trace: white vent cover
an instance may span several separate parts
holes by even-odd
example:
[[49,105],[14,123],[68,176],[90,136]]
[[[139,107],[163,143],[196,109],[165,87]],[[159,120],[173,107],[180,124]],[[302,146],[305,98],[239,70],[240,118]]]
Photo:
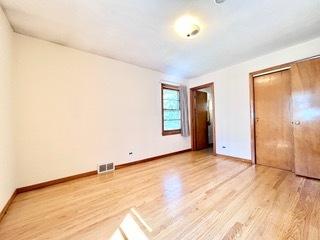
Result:
[[98,169],[97,167],[98,174],[100,174],[110,172],[115,170],[115,168],[114,163],[106,163],[102,164],[98,164]]

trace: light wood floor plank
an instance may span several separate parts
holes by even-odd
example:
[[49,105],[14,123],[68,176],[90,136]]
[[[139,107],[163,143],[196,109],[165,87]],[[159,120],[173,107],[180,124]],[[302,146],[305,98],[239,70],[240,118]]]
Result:
[[[212,156],[209,150],[190,152],[120,169],[111,174],[88,177],[21,194],[17,196],[0,225],[0,240],[41,240],[45,239],[62,240],[68,239],[103,240],[109,239],[117,229],[118,236],[125,240],[127,232],[136,227],[136,234],[144,234],[149,240],[202,239],[264,239],[268,240],[281,239],[320,239],[320,181],[298,177],[290,172],[262,166],[255,166],[229,158]],[[133,226],[124,225],[129,223]]]

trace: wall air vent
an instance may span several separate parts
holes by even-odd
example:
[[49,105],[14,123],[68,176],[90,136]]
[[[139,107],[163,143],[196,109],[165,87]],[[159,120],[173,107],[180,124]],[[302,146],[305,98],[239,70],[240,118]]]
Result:
[[110,172],[115,170],[115,168],[114,163],[105,163],[103,164],[99,164],[98,166],[98,170],[97,168],[98,174],[100,174]]

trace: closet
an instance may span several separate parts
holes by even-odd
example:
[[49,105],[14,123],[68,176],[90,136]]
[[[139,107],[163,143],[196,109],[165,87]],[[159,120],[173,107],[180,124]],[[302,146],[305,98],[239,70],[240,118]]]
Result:
[[255,155],[256,163],[281,169],[292,171],[298,175],[320,179],[320,58],[315,58],[309,60],[301,61],[291,64],[284,68],[277,69],[258,74],[252,76],[253,84],[254,132],[255,148]]
[[288,70],[276,72],[254,78],[255,104],[256,124],[256,155],[257,163],[263,165],[274,167],[286,170],[293,170],[293,136],[291,120],[291,90],[290,71]]

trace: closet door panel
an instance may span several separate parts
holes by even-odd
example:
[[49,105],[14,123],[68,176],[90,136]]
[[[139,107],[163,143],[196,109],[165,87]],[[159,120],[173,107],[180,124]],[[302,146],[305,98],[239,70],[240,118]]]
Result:
[[208,140],[208,135],[207,114],[207,93],[198,91],[196,93],[196,115],[195,113],[196,119],[196,149],[199,150],[204,149],[209,147]]
[[255,112],[255,127],[256,149],[256,160],[258,164],[264,165],[287,170],[293,170],[293,131],[291,121],[291,88],[290,71],[286,70],[257,77],[254,78],[254,90]]
[[297,63],[292,66],[292,93],[293,111],[294,133],[295,173],[299,175],[320,179],[320,59],[315,59]]

